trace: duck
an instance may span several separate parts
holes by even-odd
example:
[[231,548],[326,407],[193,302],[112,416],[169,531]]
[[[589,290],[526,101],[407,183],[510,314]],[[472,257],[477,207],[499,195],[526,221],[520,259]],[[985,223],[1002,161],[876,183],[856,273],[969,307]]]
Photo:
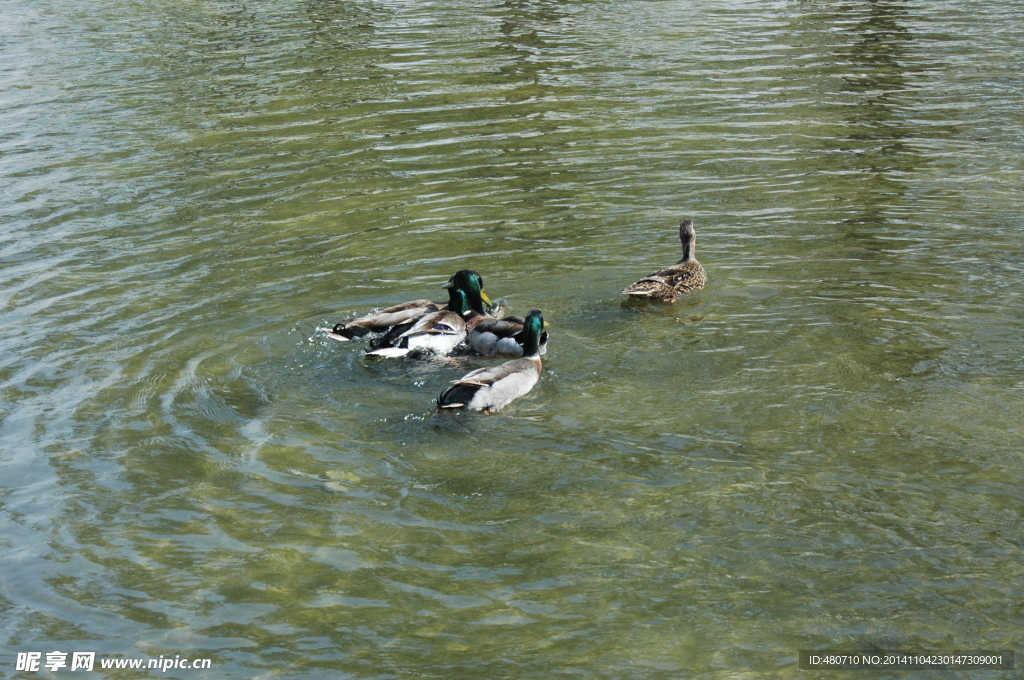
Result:
[[692,220],[684,220],[680,225],[680,237],[684,257],[674,265],[649,275],[622,290],[623,294],[654,301],[675,302],[679,296],[704,287],[707,279],[706,272],[694,256],[696,237]]
[[[463,314],[467,324],[467,332],[471,327],[469,318],[479,319],[491,316],[502,311],[496,303],[492,303],[483,290],[483,279],[473,270],[465,269],[457,272],[441,287],[450,290],[455,288],[460,290],[464,293],[471,311]],[[397,345],[402,336],[414,326],[422,317],[418,317],[409,321],[393,326],[373,342],[374,349],[393,347]],[[451,308],[449,303],[440,306],[440,312]]]
[[[322,329],[328,337],[344,342],[373,333],[384,333],[394,329],[390,338],[386,337],[379,342],[378,346],[391,346],[401,334],[410,329],[419,319],[428,314],[448,309],[447,304],[426,299],[420,299],[387,308],[381,311],[336,324],[331,329]],[[455,273],[443,287],[448,288],[454,286],[462,288],[471,304],[484,312],[483,304],[492,305],[483,288],[483,278],[472,269],[463,269]]]
[[394,358],[417,354],[429,353],[438,356],[446,356],[466,338],[467,328],[464,316],[472,311],[467,295],[460,287],[452,286],[449,290],[449,300],[445,309],[425,314],[396,338],[392,346],[379,348],[366,353],[367,356]]
[[533,310],[525,318],[523,328],[524,337],[522,358],[511,360],[497,366],[477,369],[452,382],[452,386],[438,397],[438,406],[442,409],[455,409],[462,408],[487,414],[498,411],[514,400],[528,393],[538,381],[543,371],[539,350],[544,321],[541,311]]
[[[499,319],[492,316],[474,313],[467,319],[468,333],[468,343],[472,349],[482,356],[491,357],[500,355],[522,357],[524,353],[525,329],[525,319],[516,315]],[[548,333],[542,330],[540,337],[539,354],[546,354],[548,338]]]

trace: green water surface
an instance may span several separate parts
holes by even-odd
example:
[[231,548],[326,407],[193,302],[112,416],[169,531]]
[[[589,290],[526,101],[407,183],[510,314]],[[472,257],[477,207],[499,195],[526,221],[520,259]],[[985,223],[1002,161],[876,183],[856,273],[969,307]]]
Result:
[[[837,678],[839,673],[798,670],[798,649],[1014,649],[1024,631],[1024,288],[1024,33],[1021,1],[484,0],[152,0],[0,0],[0,596],[0,677],[75,677],[75,672],[16,672],[18,652],[95,651],[100,657],[210,657],[211,671],[120,671],[103,677],[437,679],[564,678]],[[494,416],[437,414],[433,400],[452,379],[491,360],[376,362],[315,332],[319,326],[412,298],[446,299],[441,283],[468,266],[519,315],[540,308],[552,326],[544,376],[531,393]],[[679,258],[679,219],[693,218],[709,285],[672,306],[624,303],[618,289]],[[873,672],[870,677],[1022,678],[1021,671]]]

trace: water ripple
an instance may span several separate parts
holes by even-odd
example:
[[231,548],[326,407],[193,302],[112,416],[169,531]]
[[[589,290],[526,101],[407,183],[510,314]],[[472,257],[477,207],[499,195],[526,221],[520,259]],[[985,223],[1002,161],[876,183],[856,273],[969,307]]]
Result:
[[[845,1],[837,5],[770,3],[417,3],[306,0],[272,4],[0,4],[7,32],[0,45],[0,216],[0,463],[4,468],[3,641],[10,654],[83,640],[107,655],[210,654],[223,677],[422,674],[467,677],[566,673],[627,678],[790,674],[794,649],[875,646],[1008,648],[1021,583],[1019,417],[1022,400],[1019,191],[1022,173],[1019,6]],[[495,417],[437,415],[433,399],[452,378],[485,362],[369,362],[358,347],[317,338],[315,327],[414,297],[443,298],[442,282],[467,265],[518,313],[541,307],[553,328],[545,375],[532,393]],[[622,303],[621,286],[680,257],[675,226],[683,215],[695,219],[709,287],[669,308]]]

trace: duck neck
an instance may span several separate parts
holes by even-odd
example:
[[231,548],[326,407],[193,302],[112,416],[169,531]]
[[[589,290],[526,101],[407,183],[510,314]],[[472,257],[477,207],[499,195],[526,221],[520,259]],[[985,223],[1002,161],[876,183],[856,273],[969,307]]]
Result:
[[463,291],[455,288],[449,289],[449,298],[448,309],[460,315],[463,315],[471,309],[469,304]]
[[683,256],[681,262],[685,262],[694,260],[695,244],[696,239],[695,236],[690,236],[682,238],[682,246]]
[[540,337],[538,333],[530,331],[532,330],[528,328],[524,338],[523,347],[523,358],[533,358],[539,356]]

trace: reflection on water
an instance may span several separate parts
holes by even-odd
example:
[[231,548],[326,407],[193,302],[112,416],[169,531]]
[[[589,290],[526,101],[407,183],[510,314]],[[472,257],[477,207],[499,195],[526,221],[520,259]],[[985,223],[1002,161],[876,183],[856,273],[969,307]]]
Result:
[[[845,220],[851,238],[864,240],[863,230],[859,233],[856,225],[876,225],[885,221],[885,205],[900,201],[906,189],[902,178],[915,172],[916,158],[908,141],[914,133],[902,119],[899,108],[913,108],[913,91],[917,88],[907,77],[906,68],[900,64],[908,59],[904,44],[913,38],[900,23],[904,10],[896,4],[872,3],[868,15],[853,28],[859,39],[848,48],[848,54],[836,54],[836,61],[847,65],[854,73],[842,76],[848,90],[855,98],[844,106],[845,118],[850,129],[848,143],[842,150],[851,156],[856,169],[870,174],[869,191],[859,191],[857,204],[853,208],[861,213],[860,217]],[[863,242],[863,247],[877,251],[883,244]]]
[[[307,0],[287,3],[7,4],[0,70],[0,225],[0,518],[0,639],[6,660],[23,651],[94,650],[103,655],[212,657],[218,677],[545,677],[570,674],[612,678],[793,676],[799,648],[1012,649],[1019,622],[1022,386],[1019,209],[1022,116],[1016,7],[878,2],[677,5],[520,1],[483,5]],[[415,296],[442,298],[441,283],[469,265],[519,314],[540,307],[553,327],[545,374],[533,392],[496,416],[436,414],[433,400],[450,380],[488,362],[377,362],[313,332],[318,325]],[[678,257],[677,223],[694,218],[709,286],[669,307],[621,304],[620,287]]]

